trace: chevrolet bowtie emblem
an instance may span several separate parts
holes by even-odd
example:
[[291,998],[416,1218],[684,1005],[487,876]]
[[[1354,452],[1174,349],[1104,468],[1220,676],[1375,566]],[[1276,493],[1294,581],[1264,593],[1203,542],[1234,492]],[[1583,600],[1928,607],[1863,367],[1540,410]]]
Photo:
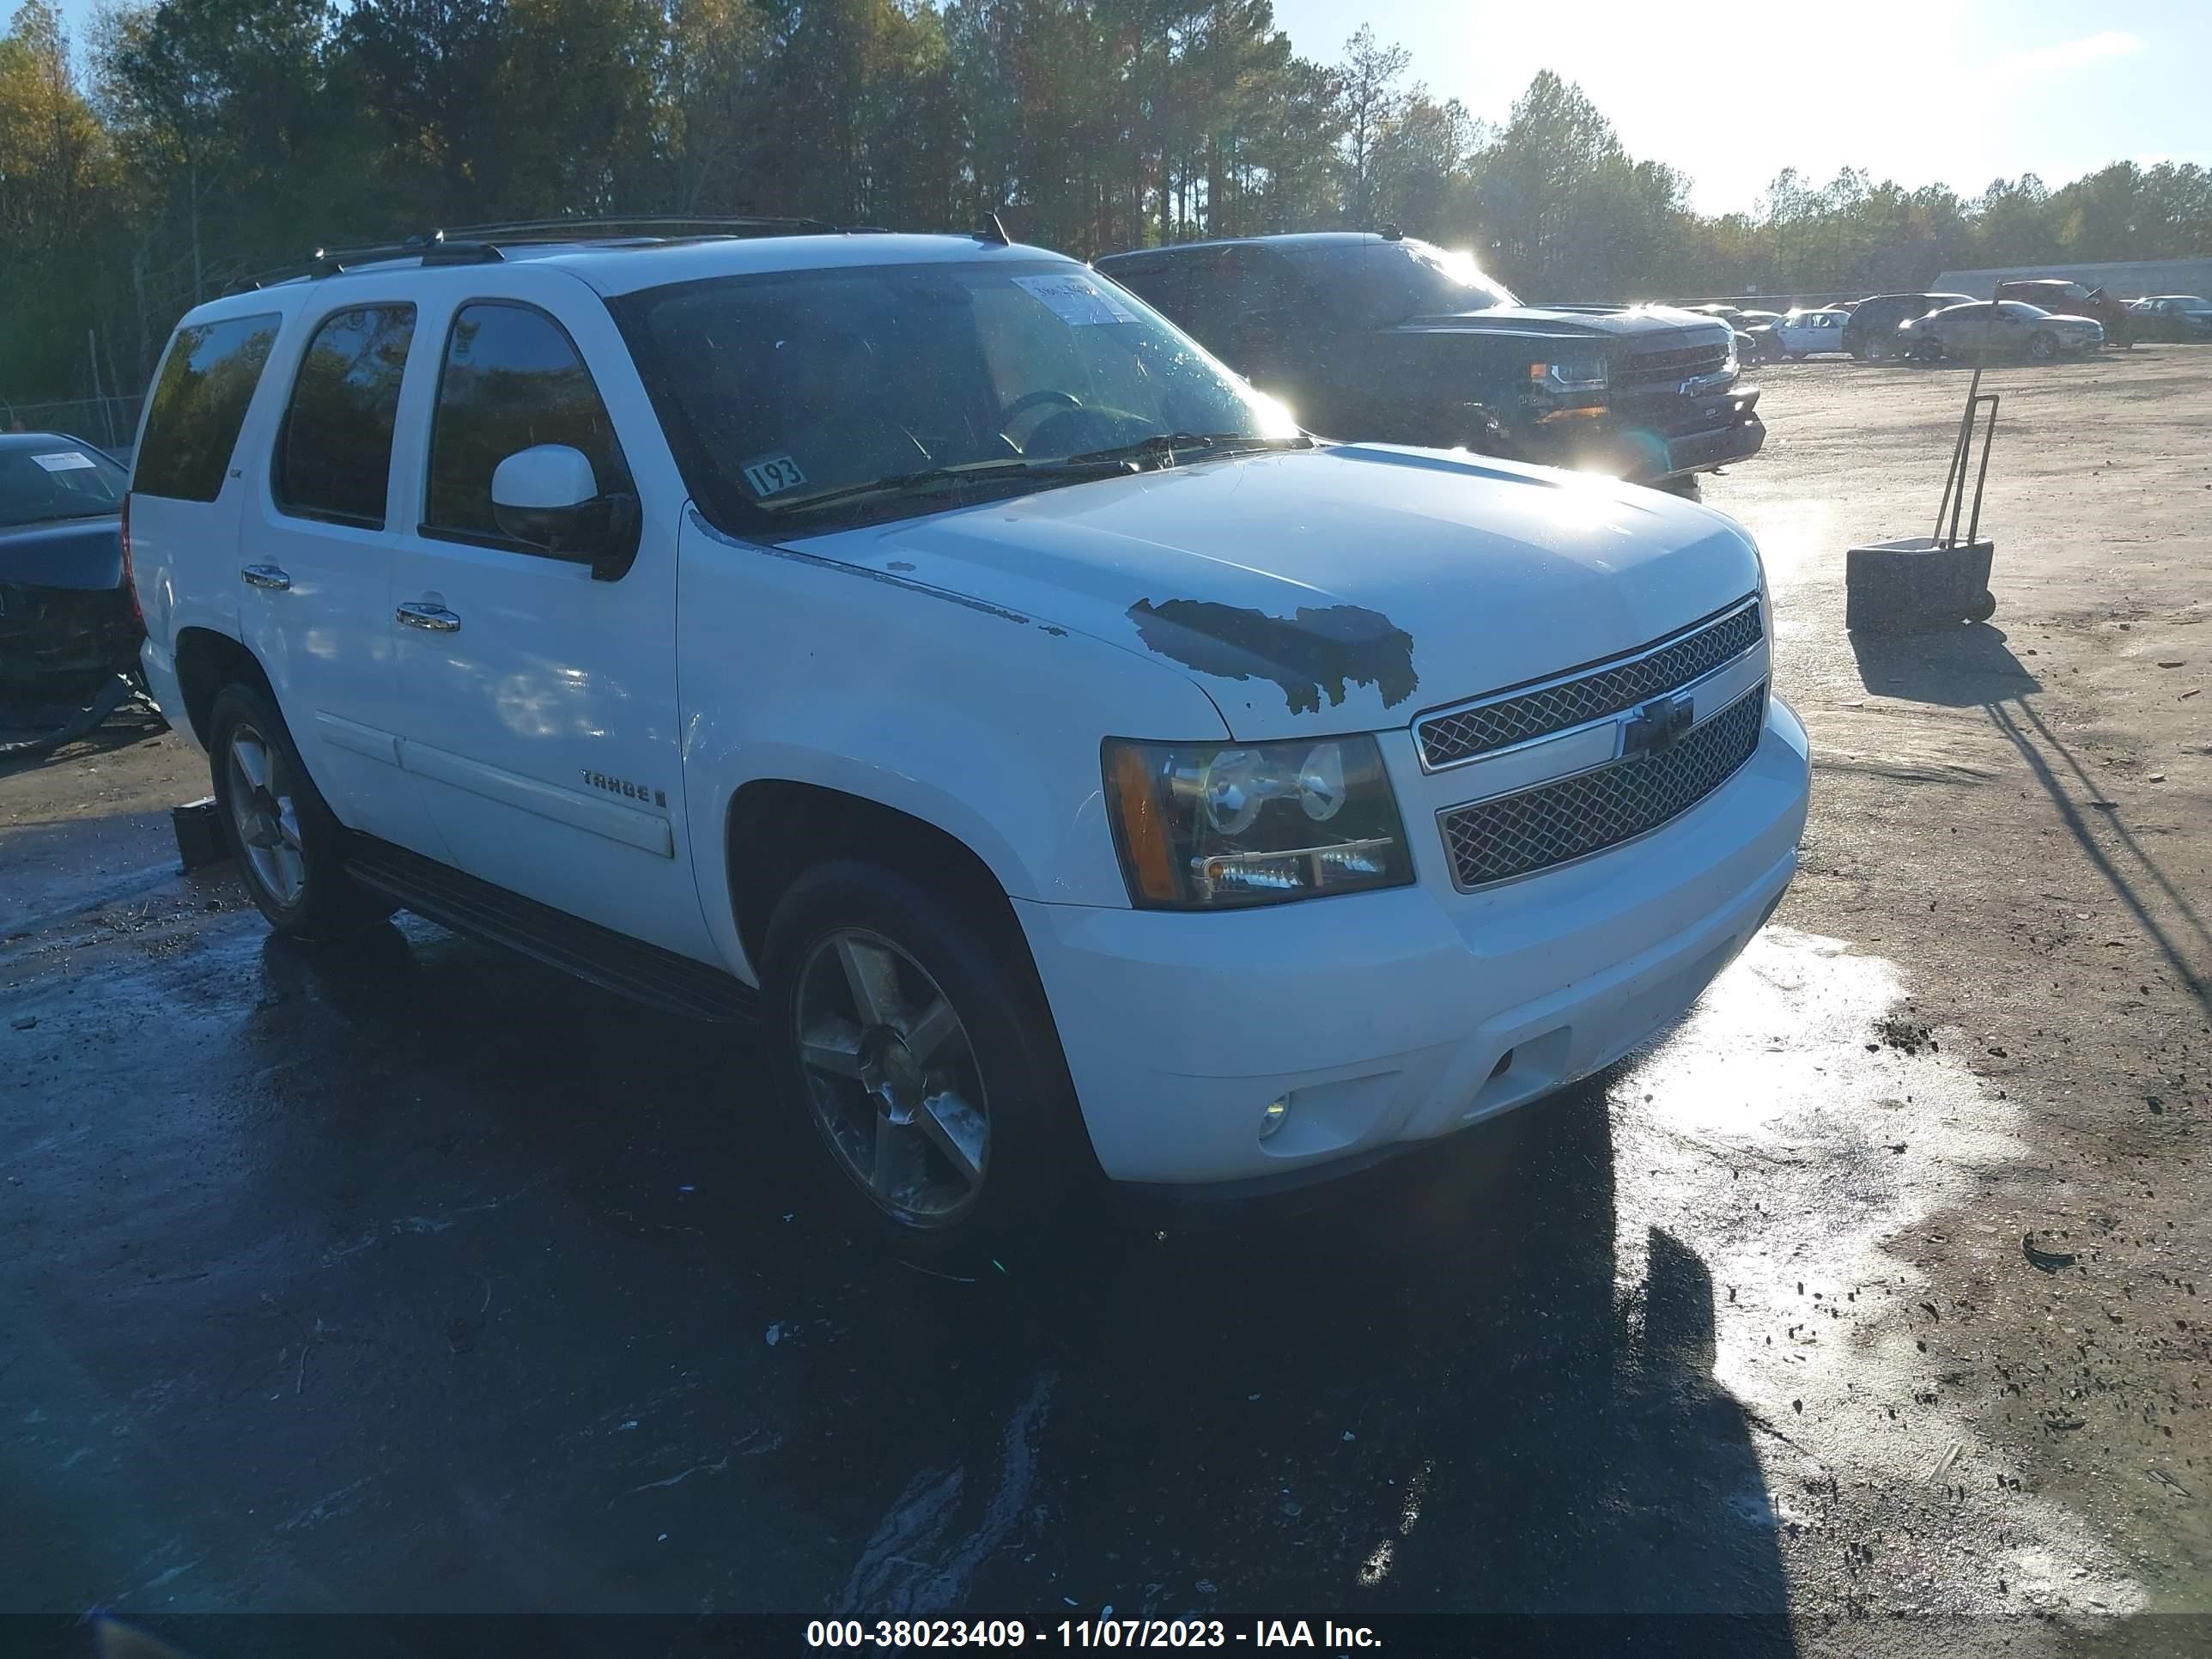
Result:
[[1621,750],[1623,758],[1661,754],[1670,749],[1691,731],[1694,718],[1694,702],[1688,696],[1674,695],[1654,699],[1635,710],[1624,726]]

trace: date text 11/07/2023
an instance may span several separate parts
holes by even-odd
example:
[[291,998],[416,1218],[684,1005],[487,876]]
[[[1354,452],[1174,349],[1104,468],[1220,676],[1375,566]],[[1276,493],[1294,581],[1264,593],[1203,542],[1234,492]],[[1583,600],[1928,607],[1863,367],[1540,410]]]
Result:
[[1033,1624],[1019,1620],[945,1619],[878,1620],[810,1620],[806,1627],[807,1646],[818,1649],[886,1649],[1017,1648],[1033,1644],[1071,1649],[1297,1649],[1321,1654],[1380,1649],[1382,1642],[1372,1626],[1299,1619],[1237,1621],[1197,1619],[1115,1619],[1110,1617]]

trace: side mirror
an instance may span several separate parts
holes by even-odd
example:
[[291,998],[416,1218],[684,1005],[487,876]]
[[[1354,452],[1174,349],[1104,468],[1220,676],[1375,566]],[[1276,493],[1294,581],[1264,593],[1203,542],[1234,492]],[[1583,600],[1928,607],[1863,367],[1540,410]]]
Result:
[[567,445],[546,444],[523,449],[499,462],[490,488],[495,519],[502,534],[544,549],[550,556],[592,565],[594,577],[611,580],[635,550],[639,516],[636,498],[626,494],[602,495],[591,462],[580,450]]

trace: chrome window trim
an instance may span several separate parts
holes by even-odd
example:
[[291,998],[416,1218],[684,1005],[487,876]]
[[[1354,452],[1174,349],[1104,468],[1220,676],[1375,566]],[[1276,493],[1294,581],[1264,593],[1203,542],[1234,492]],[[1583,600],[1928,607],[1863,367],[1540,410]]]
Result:
[[[1638,705],[1443,763],[1431,762],[1422,728],[1434,721],[1454,718],[1485,708],[1559,688],[1643,661],[1711,629],[1725,625],[1744,611],[1759,610],[1762,596],[1754,592],[1644,647],[1547,677],[1422,712],[1410,722],[1417,757],[1424,774],[1434,775],[1453,770],[1618,720]],[[1699,681],[1736,665],[1769,645],[1763,616],[1759,641],[1700,678]],[[1668,696],[1700,682],[1693,681],[1650,696]]]

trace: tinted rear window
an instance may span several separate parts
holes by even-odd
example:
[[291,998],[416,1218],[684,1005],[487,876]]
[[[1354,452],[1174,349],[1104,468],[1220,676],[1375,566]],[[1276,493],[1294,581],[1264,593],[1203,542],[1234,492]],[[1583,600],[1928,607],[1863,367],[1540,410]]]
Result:
[[1393,242],[1291,242],[1282,245],[1286,259],[1345,322],[1359,328],[1392,325],[1421,315],[1447,315],[1518,305],[1516,296],[1483,274],[1470,258],[1409,239]]
[[188,325],[179,330],[164,360],[136,463],[131,486],[137,493],[198,501],[213,501],[219,492],[242,423],[282,319],[273,313]]
[[272,492],[279,507],[288,514],[374,529],[384,525],[396,410],[416,315],[411,304],[355,307],[332,314],[319,325],[303,358],[277,442],[271,477]]

